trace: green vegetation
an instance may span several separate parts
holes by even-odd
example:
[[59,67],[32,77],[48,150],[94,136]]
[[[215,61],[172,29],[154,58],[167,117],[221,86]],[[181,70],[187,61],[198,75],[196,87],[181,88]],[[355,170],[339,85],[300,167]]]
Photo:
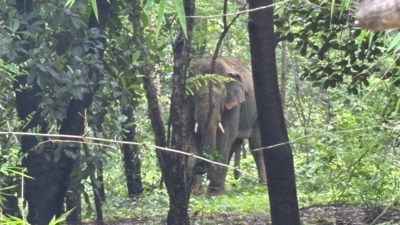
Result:
[[[83,222],[96,220],[95,196],[104,186],[105,198],[102,207],[104,220],[111,221],[128,218],[150,217],[158,219],[168,214],[169,197],[162,178],[154,145],[155,140],[147,102],[143,70],[148,65],[158,88],[157,95],[166,131],[169,125],[173,72],[174,46],[171,45],[186,22],[183,18],[181,1],[134,1],[141,6],[137,12],[134,4],[121,1],[112,2],[113,11],[109,15],[106,29],[88,28],[91,9],[100,7],[93,1],[43,1],[33,15],[37,20],[27,28],[27,19],[16,16],[16,8],[8,1],[0,0],[0,133],[0,205],[4,207],[5,196],[17,196],[20,200],[21,174],[19,168],[29,163],[28,153],[41,153],[47,162],[58,163],[71,159],[71,186],[75,186],[72,192],[81,195]],[[284,107],[286,124],[294,157],[299,207],[336,204],[384,209],[400,210],[400,69],[400,32],[396,30],[374,33],[351,26],[357,1],[337,1],[296,1],[279,4],[275,7],[275,30],[278,41],[276,49],[279,74],[285,72],[281,91],[285,93]],[[20,135],[11,135],[9,131],[60,134],[71,134],[62,131],[71,102],[83,100],[92,90],[96,90],[90,106],[85,108],[79,118],[84,118],[83,129],[75,134],[120,141],[126,139],[132,127],[136,132],[132,141],[140,143],[132,156],[140,159],[143,193],[129,197],[124,166],[123,144],[94,141],[90,144],[66,143],[41,137],[33,138],[33,146],[21,151],[24,141]],[[267,188],[259,184],[255,178],[242,174],[239,180],[234,179],[232,170],[228,170],[226,195],[217,197],[191,196],[189,203],[190,215],[229,214],[251,215],[260,214],[268,218],[270,209]],[[192,41],[192,61],[212,54],[223,27],[222,18],[206,16],[222,14],[223,1],[196,0],[196,14],[205,17],[195,19]],[[233,24],[221,46],[221,55],[240,58],[250,67],[251,60],[247,27],[248,17],[245,13]],[[186,94],[190,95],[206,82],[229,82],[232,78],[206,74],[187,78]],[[241,158],[241,169],[257,177],[257,169],[246,144],[247,158]],[[19,94],[28,92],[34,109],[22,116],[20,112]],[[3,215],[4,209],[0,207],[0,224],[28,224],[17,217]],[[243,7],[245,1],[228,1],[228,13],[236,12]],[[335,218],[322,216],[309,221],[335,222]],[[67,213],[57,219],[53,219],[50,224],[56,224],[67,219]],[[107,36],[107,44],[100,43],[103,35]],[[143,46],[137,43],[138,38],[143,38]],[[203,177],[203,186],[208,185],[207,180]],[[133,117],[129,117],[128,109],[132,111]],[[19,80],[25,76],[27,82]]]

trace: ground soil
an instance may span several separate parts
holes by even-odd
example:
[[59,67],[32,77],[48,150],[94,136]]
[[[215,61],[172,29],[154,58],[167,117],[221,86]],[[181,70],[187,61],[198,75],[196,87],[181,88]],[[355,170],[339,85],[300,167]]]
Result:
[[[343,205],[312,205],[314,206],[305,207],[300,210],[302,224],[335,225],[355,225],[378,224],[400,224],[400,212],[389,207],[355,207]],[[269,216],[263,213],[249,213],[247,214],[217,214],[195,215],[191,215],[192,224],[197,225],[214,225],[218,224],[225,225],[266,225],[271,224]],[[143,225],[166,224],[166,218],[162,217],[143,217],[139,216],[135,218],[122,219],[115,221],[108,221],[102,224],[115,225],[124,225],[139,224]],[[84,225],[90,225],[101,224],[94,222],[80,224]]]

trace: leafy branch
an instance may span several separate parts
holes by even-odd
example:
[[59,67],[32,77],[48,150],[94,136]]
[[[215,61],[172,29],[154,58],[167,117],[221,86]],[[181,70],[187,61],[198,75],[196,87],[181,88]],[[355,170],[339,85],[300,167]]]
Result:
[[[209,82],[216,83],[224,82],[227,83],[234,81],[235,81],[235,79],[231,77],[224,76],[215,74],[208,74],[200,75],[202,74],[198,74],[195,76],[187,78],[186,83],[186,95],[194,95],[194,91],[198,90],[201,87]],[[194,89],[191,88],[194,86]]]

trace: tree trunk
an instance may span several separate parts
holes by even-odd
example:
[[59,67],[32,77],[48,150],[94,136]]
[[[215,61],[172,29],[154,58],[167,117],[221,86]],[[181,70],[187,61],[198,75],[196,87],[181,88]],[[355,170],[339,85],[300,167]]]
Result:
[[[186,162],[187,158],[175,153],[162,152],[157,149],[157,154],[160,166],[163,174],[170,199],[170,208],[167,221],[168,224],[190,224],[188,213],[189,193],[189,188],[186,182]],[[184,137],[184,124],[183,120],[184,106],[183,104],[185,95],[185,79],[187,68],[189,64],[189,59],[190,41],[180,32],[174,44],[175,59],[173,85],[173,100],[172,107],[173,117],[171,121],[173,130],[172,139],[172,146],[176,149],[182,150]],[[143,80],[144,89],[146,90],[146,96],[148,104],[148,109],[155,137],[155,142],[158,147],[166,147],[166,136],[157,97],[157,89],[155,86],[153,77],[151,75],[151,70],[150,65],[146,64],[139,68],[139,72],[144,75]],[[141,52],[142,60],[146,62],[149,58],[142,33],[138,32],[136,40],[138,48]],[[140,18],[140,9],[139,0],[134,3],[137,6],[135,16],[132,21],[137,28],[141,27]],[[193,15],[194,11],[194,0],[184,0],[186,15]],[[188,36],[190,37],[193,25],[193,19],[187,19],[187,26]]]
[[94,197],[95,202],[96,216],[97,224],[100,225],[104,223],[104,221],[102,209],[103,200],[101,196],[101,188],[103,185],[103,183],[102,182],[100,187],[97,187],[96,185],[96,181],[95,183],[94,175],[91,175],[90,177],[92,189]]
[[66,220],[67,222],[76,223],[80,223],[81,221],[81,193],[77,185],[80,185],[80,182],[70,182],[66,196],[66,201],[65,199],[66,207],[66,211],[69,211],[73,209],[73,210],[68,216]]
[[[37,145],[37,141],[35,137],[31,136],[24,136],[22,139],[22,152],[29,152],[28,157],[23,159],[23,166],[28,168],[28,175],[36,179],[26,179],[26,192],[25,197],[28,202],[29,208],[28,221],[32,224],[48,224],[55,214],[58,218],[63,212],[63,204],[69,182],[74,160],[70,158],[62,151],[60,159],[56,162],[46,160],[43,154],[48,154],[51,158],[54,154],[54,145],[44,149],[41,154],[36,154],[36,151],[29,151]],[[81,135],[84,125],[84,118],[80,115],[84,115],[91,102],[95,92],[84,93],[82,100],[72,99],[67,110],[67,117],[61,125],[60,134]],[[40,115],[40,110],[36,110],[37,104],[33,98],[36,85],[35,82],[32,90],[28,89],[21,92],[17,92],[17,108],[21,119],[23,119],[32,112],[37,111],[23,131],[27,131],[35,127],[41,126],[40,132],[46,132],[46,124],[44,120]],[[104,30],[108,12],[110,5],[107,0],[98,0],[97,2],[99,13],[99,23],[92,12],[89,22],[89,27],[97,27],[102,31]],[[19,0],[16,7],[20,6],[27,11],[25,7],[31,5],[31,1]],[[19,84],[26,84],[26,77],[22,76],[18,78]],[[92,69],[89,75],[90,77],[99,72]],[[96,90],[98,85],[94,85],[91,90]],[[71,147],[71,151],[76,151],[77,147]],[[99,50],[101,58],[104,49]],[[100,39],[104,44],[106,39]]]
[[[53,209],[46,205],[42,205],[38,202],[42,200],[48,200],[45,195],[32,192],[39,189],[38,183],[43,182],[43,178],[37,178],[44,174],[48,176],[52,166],[52,163],[44,159],[43,153],[38,155],[35,151],[31,151],[38,143],[36,138],[32,136],[21,136],[21,151],[24,153],[28,153],[28,156],[23,158],[22,166],[28,168],[28,175],[36,179],[26,179],[25,189],[26,189],[24,198],[28,201],[30,212],[37,212],[39,211],[53,213],[52,215],[39,215],[45,217],[47,222],[43,221],[42,224],[48,223],[54,214],[61,214],[61,210]],[[21,120],[29,120],[28,115],[33,114],[28,123],[23,130],[25,132],[41,126],[40,132],[45,132],[47,125],[37,108],[37,98],[33,97],[40,91],[40,89],[35,80],[30,88],[19,90],[18,89],[27,85],[27,75],[17,76],[17,80],[14,84],[14,88],[16,91],[16,100],[18,115]],[[32,0],[16,0],[16,7],[20,15],[28,14],[33,11],[33,4]],[[21,63],[27,60],[27,56],[21,55],[13,61],[15,63]],[[28,216],[28,221],[34,224],[38,223],[41,224],[41,218],[36,219]],[[54,192],[45,187],[45,191],[50,195]],[[26,51],[30,50],[31,46],[29,45],[25,46]],[[27,22],[32,23],[33,19]],[[22,27],[21,29],[26,29],[26,27]],[[23,36],[19,37],[23,39]],[[27,40],[29,43],[29,38]]]
[[[249,13],[249,32],[253,74],[258,116],[260,125],[260,130],[263,146],[269,146],[288,142],[288,138],[283,113],[278,84],[275,51],[275,43],[273,19],[273,7],[254,11]],[[289,224],[293,225],[300,224],[299,213],[298,209],[292,151],[289,144],[285,144],[271,149],[264,149],[264,159],[267,172],[269,197],[270,201],[272,224],[279,225],[285,225]],[[250,9],[268,6],[272,4],[273,0],[249,0]]]
[[[172,130],[171,145],[173,149],[188,151],[188,149],[182,149],[185,145],[185,141],[189,132],[185,131],[186,126],[185,123],[185,104],[186,76],[190,60],[190,45],[193,27],[193,19],[187,19],[187,31],[188,37],[186,38],[182,30],[178,35],[174,43],[174,64],[173,87],[171,110],[171,120]],[[163,175],[164,173],[166,187],[168,191],[170,199],[170,209],[168,214],[167,223],[170,224],[190,224],[188,213],[188,209],[191,187],[194,180],[193,173],[188,171],[187,170],[187,157],[179,154],[163,152],[163,156],[165,164]],[[193,16],[195,9],[195,0],[185,0],[184,3],[186,16]]]
[[[141,194],[143,190],[141,179],[141,163],[139,158],[138,145],[133,145],[123,144],[122,147],[123,153],[123,157],[125,169],[125,174],[127,183],[128,195],[131,196],[135,196]],[[135,134],[136,124],[133,125],[126,128],[129,132],[124,136],[123,141],[133,142],[135,139]],[[123,109],[122,112],[127,118],[126,123],[134,122],[133,109],[136,105],[136,102],[134,106],[129,106]]]
[[[81,210],[82,212],[81,203],[81,194],[78,192],[74,192],[71,200],[70,196],[67,195],[66,203],[67,211],[73,210],[68,216],[66,220],[68,222],[73,224],[76,223],[80,223],[81,221]],[[74,191],[73,188],[72,191]]]
[[281,69],[280,90],[280,94],[282,105],[282,109],[284,115],[285,113],[285,106],[286,84],[286,42],[284,41],[282,41],[282,50]]

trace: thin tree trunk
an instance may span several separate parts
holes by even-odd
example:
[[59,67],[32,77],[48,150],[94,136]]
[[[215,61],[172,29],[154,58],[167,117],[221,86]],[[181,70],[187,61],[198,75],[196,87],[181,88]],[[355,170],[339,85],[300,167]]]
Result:
[[[104,222],[102,208],[103,202],[104,204],[104,200],[101,196],[105,194],[103,192],[102,194],[102,187],[104,192],[103,180],[99,180],[99,177],[102,177],[102,169],[98,167],[96,173],[97,171],[98,175],[96,179],[94,174],[89,175],[95,203],[96,215],[97,225],[102,225]],[[90,152],[87,144],[83,144],[83,148],[86,155],[90,155]],[[103,165],[99,166],[102,167],[102,166]]]
[[[131,145],[123,144],[122,147],[123,153],[123,157],[125,168],[125,174],[127,183],[128,195],[131,196],[135,196],[141,194],[143,190],[141,179],[141,163],[139,157],[139,153],[137,145]],[[135,105],[124,108],[122,112],[127,118],[126,123],[134,123],[133,109],[136,105],[136,102]],[[133,125],[126,128],[129,132],[123,139],[123,141],[133,142],[135,137],[135,133],[136,125]]]
[[76,223],[80,223],[81,221],[81,194],[77,186],[75,186],[80,184],[80,182],[71,182],[68,188],[68,193],[66,196],[66,201],[65,199],[66,205],[66,211],[70,211],[70,210],[74,209],[68,216],[66,220],[67,222]]
[[104,183],[103,166],[103,164],[104,163],[100,162],[100,167],[98,169],[97,176],[97,180],[100,181],[101,185],[98,191],[99,191],[99,195],[101,203],[104,204],[102,203],[106,202],[106,198],[105,194]]
[[103,200],[102,202],[101,193],[101,186],[103,186],[102,182],[100,187],[97,187],[96,183],[93,176],[95,175],[91,175],[90,177],[92,189],[94,197],[95,202],[96,216],[97,224],[100,225],[104,223],[102,208]]
[[[189,188],[186,182],[186,158],[178,154],[174,153],[163,152],[157,151],[160,166],[163,174],[170,199],[170,208],[167,221],[168,224],[177,224],[181,225],[190,223],[188,215],[189,192]],[[185,77],[189,60],[189,48],[190,50],[189,40],[180,32],[174,44],[175,60],[173,84],[174,84],[173,93],[173,102],[172,107],[173,117],[171,121],[173,132],[171,141],[172,145],[175,149],[182,149],[184,145],[183,141],[184,139],[184,124],[183,119],[184,107]],[[144,45],[145,44],[142,32],[137,32],[136,41],[141,54],[142,59],[146,64],[138,69],[140,74],[144,75],[143,79],[143,83],[147,98],[149,115],[152,125],[155,137],[155,142],[157,146],[166,147],[166,136],[157,97],[157,90],[151,72],[150,65],[146,63],[149,59],[147,51]],[[136,1],[135,15],[132,22],[136,28],[141,28],[140,17],[140,8],[139,1]],[[193,15],[194,11],[194,0],[184,0],[186,15]],[[193,24],[192,19],[187,19],[188,35],[190,38]]]
[[[254,11],[249,13],[249,32],[253,74],[258,116],[259,117],[261,138],[263,146],[269,146],[288,142],[288,138],[279,91],[279,86],[277,77],[277,73],[275,51],[275,43],[273,19],[273,7]],[[279,225],[299,225],[300,223],[296,191],[295,178],[292,152],[289,144],[285,144],[271,149],[264,149],[264,159],[267,172],[269,197],[270,201],[272,224]],[[273,0],[249,0],[250,9],[268,6],[272,4]]]
[[283,41],[281,42],[282,46],[282,50],[281,69],[281,77],[280,82],[281,80],[280,87],[280,94],[282,105],[282,110],[284,115],[285,113],[285,103],[286,85],[286,41]]
[[[171,120],[172,130],[171,145],[173,149],[188,151],[188,149],[183,149],[185,142],[188,138],[186,129],[185,118],[185,104],[186,76],[190,60],[190,48],[193,26],[193,19],[187,19],[187,26],[186,28],[188,37],[186,38],[182,30],[180,32],[175,40],[174,46],[174,66],[173,85],[172,102],[170,111],[172,115]],[[190,224],[188,213],[189,200],[191,188],[194,181],[194,177],[192,171],[187,171],[187,157],[179,154],[163,153],[164,161],[166,164],[164,170],[165,183],[170,197],[170,209],[168,214],[167,223],[170,224]],[[195,0],[185,0],[184,4],[186,16],[193,16],[195,9]]]

